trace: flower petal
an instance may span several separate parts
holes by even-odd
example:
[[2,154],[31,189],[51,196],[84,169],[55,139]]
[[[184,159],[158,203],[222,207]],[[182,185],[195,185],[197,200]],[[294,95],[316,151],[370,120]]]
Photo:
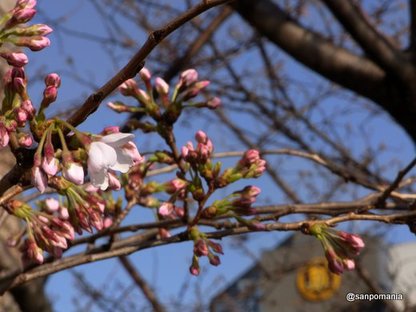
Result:
[[120,133],[113,133],[102,137],[100,141],[114,147],[117,147],[122,146],[128,142],[133,140],[134,138],[134,134],[128,133],[124,133],[118,132]]
[[94,171],[99,171],[103,168],[107,168],[115,164],[117,160],[117,155],[115,150],[110,146],[104,143],[100,142],[92,142],[89,151],[88,166],[89,170]]
[[116,163],[112,166],[110,167],[111,169],[119,171],[123,173],[126,173],[133,164],[133,160],[132,159],[124,150],[119,148],[120,149],[115,149],[117,155],[117,159]]
[[103,169],[104,170],[96,171],[89,171],[91,182],[94,186],[100,187],[101,190],[106,190],[108,187],[108,181],[107,170]]

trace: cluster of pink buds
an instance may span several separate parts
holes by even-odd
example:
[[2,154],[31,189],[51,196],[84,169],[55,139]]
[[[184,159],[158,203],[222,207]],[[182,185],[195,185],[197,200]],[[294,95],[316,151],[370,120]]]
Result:
[[[152,75],[148,69],[144,68],[140,71],[139,75],[146,88],[141,89],[135,79],[129,79],[119,86],[119,90],[122,95],[135,98],[139,103],[141,107],[131,106],[127,105],[121,102],[111,102],[107,105],[116,112],[142,112],[147,114],[158,122],[162,121],[167,124],[173,124],[178,118],[183,108],[188,107],[194,107],[199,108],[204,107],[215,109],[221,105],[221,100],[217,97],[210,98],[206,101],[193,103],[188,101],[194,98],[204,89],[209,85],[210,81],[198,81],[198,72],[192,68],[181,73],[179,80],[170,97],[170,87],[168,83],[160,77],[156,77],[152,85]],[[136,125],[144,131],[149,131],[149,125],[146,123]]]
[[43,94],[43,98],[40,107],[40,111],[42,111],[46,108],[57,99],[57,94],[59,86],[60,88],[61,83],[61,79],[59,75],[55,73],[51,73],[46,76],[44,81],[45,83],[45,88]]
[[25,131],[26,122],[32,120],[35,114],[35,110],[27,94],[27,80],[23,67],[14,67],[7,71],[3,78],[5,96],[1,110],[0,123],[0,147],[4,147],[8,145],[10,140],[10,136],[12,135],[16,136],[18,144],[22,147],[30,147],[33,141],[31,136],[27,133]]
[[178,198],[182,198],[185,196],[185,192],[188,184],[188,182],[182,179],[176,178],[174,179],[169,181],[164,184],[165,188],[165,192],[172,195],[176,195]]
[[[14,8],[10,11],[0,18],[0,25],[1,43],[7,42],[19,46],[27,47],[33,51],[38,51],[50,45],[50,41],[46,36],[52,32],[52,29],[48,26],[43,24],[39,24],[28,26],[24,25],[33,18],[36,13],[36,0],[18,0]],[[13,53],[3,52],[2,58],[3,57],[13,66],[27,62],[24,57],[16,55],[11,55]]]
[[203,211],[203,216],[206,218],[211,218],[229,213],[230,213],[234,216],[247,215],[252,215],[256,213],[256,209],[251,206],[255,202],[257,197],[261,191],[259,187],[253,186],[247,186],[239,191],[237,191],[228,196],[223,199],[214,201],[210,206]]
[[360,252],[365,246],[364,241],[357,235],[341,231],[339,231],[320,223],[315,223],[308,228],[308,233],[319,239],[325,251],[325,255],[327,259],[329,268],[333,273],[340,274],[347,270],[353,270],[355,267],[354,257],[358,256]]
[[179,207],[174,204],[170,202],[163,202],[160,206],[158,210],[158,214],[164,219],[171,219],[182,218],[184,215],[184,209],[181,207]]
[[70,223],[65,218],[45,212],[32,210],[30,206],[18,200],[11,200],[6,205],[6,209],[13,215],[26,221],[27,225],[28,237],[23,247],[24,259],[41,263],[43,262],[43,251],[46,251],[55,257],[59,257],[62,255],[62,251],[68,247],[67,241],[70,241],[74,239],[74,229]]
[[266,168],[266,161],[260,157],[259,150],[251,149],[246,151],[235,167],[225,170],[223,174],[219,178],[217,182],[217,187],[223,187],[238,180],[243,178],[247,179],[252,178],[257,178],[261,176],[265,172]]
[[101,231],[106,225],[104,222],[104,216],[106,204],[98,192],[99,189],[90,184],[86,184],[85,186],[79,186],[68,181],[61,177],[56,176],[50,179],[51,185],[67,198],[67,208],[69,216],[69,220],[77,233],[81,234],[83,229],[91,233],[93,227]]
[[212,142],[208,137],[205,132],[200,130],[195,133],[195,138],[198,143],[196,149],[194,148],[193,143],[189,141],[186,145],[182,147],[181,152],[182,158],[186,161],[190,163],[200,164],[204,164],[211,158],[213,151],[213,146]]
[[189,233],[190,237],[194,243],[193,256],[192,263],[189,270],[192,275],[196,276],[200,274],[199,258],[203,256],[207,257],[211,265],[216,266],[220,265],[221,262],[218,254],[223,255],[223,250],[221,245],[213,241],[208,239],[203,233],[201,233],[197,227],[192,227]]

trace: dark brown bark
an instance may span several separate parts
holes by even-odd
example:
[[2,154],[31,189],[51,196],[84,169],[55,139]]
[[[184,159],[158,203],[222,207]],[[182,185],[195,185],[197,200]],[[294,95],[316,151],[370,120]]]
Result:
[[416,84],[415,69],[412,62],[406,59],[405,54],[397,50],[362,17],[358,9],[353,7],[348,1],[325,1],[338,20],[368,55],[359,56],[343,48],[338,47],[318,34],[303,27],[282,10],[279,6],[269,0],[252,1],[248,0],[240,0],[233,3],[233,7],[245,21],[249,23],[256,31],[297,60],[315,72],[335,83],[373,101],[390,114],[416,143],[416,92],[412,90]]

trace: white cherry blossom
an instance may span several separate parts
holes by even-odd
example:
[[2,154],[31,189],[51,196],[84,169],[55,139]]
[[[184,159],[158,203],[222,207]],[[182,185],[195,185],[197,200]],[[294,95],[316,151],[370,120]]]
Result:
[[124,133],[112,133],[101,138],[97,141],[91,142],[88,154],[88,171],[90,176],[91,182],[94,186],[100,187],[101,190],[106,190],[109,185],[109,169],[125,173],[136,163],[143,161],[134,143],[132,141],[135,135]]

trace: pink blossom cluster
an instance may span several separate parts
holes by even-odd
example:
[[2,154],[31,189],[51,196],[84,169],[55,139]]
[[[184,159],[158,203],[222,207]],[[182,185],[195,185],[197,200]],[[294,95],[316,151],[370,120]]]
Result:
[[232,216],[251,215],[255,214],[256,210],[252,206],[255,202],[257,197],[261,191],[259,187],[253,186],[247,186],[239,191],[237,191],[220,200],[215,201],[208,207],[203,211],[203,216],[206,218],[212,218],[218,216],[227,214],[231,214]]
[[71,183],[61,177],[53,177],[52,185],[65,197],[65,201],[62,202],[52,197],[46,199],[40,202],[40,210],[34,210],[27,204],[16,200],[12,200],[7,203],[6,208],[10,213],[27,222],[27,237],[22,247],[23,257],[24,261],[33,261],[37,263],[42,263],[44,258],[43,253],[45,251],[57,258],[61,256],[63,251],[69,247],[68,242],[73,240],[75,231],[80,235],[84,229],[91,233],[93,228],[100,230],[112,226],[114,215],[120,208],[120,204],[109,198],[104,200],[104,196],[99,189],[89,184],[79,186]]
[[185,146],[183,146],[181,150],[181,154],[183,159],[190,163],[199,164],[205,164],[211,157],[214,149],[212,141],[208,137],[205,132],[200,130],[195,133],[195,138],[198,144],[195,149],[191,141],[187,142]]
[[0,124],[0,148],[7,147],[13,134],[17,139],[17,143],[22,147],[30,147],[34,141],[31,136],[24,128],[26,127],[26,123],[31,121],[34,118],[35,110],[27,93],[27,80],[24,69],[21,67],[13,67],[6,72],[3,78],[4,90],[4,95],[5,95],[1,109]]
[[360,252],[365,246],[364,242],[360,236],[341,231],[339,231],[325,225],[318,223],[316,223],[309,227],[309,233],[319,239],[325,251],[325,255],[328,261],[329,268],[333,273],[340,274],[347,270],[349,271],[355,269],[355,264],[354,257],[358,256]]
[[257,178],[261,176],[265,172],[266,168],[266,160],[262,159],[258,150],[252,149],[246,151],[235,167],[225,170],[223,174],[218,178],[217,183],[217,187],[224,187],[238,180],[242,179]]
[[[52,32],[52,30],[48,25],[40,24],[25,26],[34,16],[36,13],[36,0],[18,0],[14,8],[3,16],[0,20],[0,33],[2,38],[2,42],[10,43],[19,46],[27,47],[33,51],[38,51],[50,45],[50,41],[46,36]],[[27,57],[20,53],[12,53],[0,50],[0,54],[10,65],[20,67],[27,63]]]
[[[26,220],[28,229],[28,236],[23,247],[23,259],[27,261],[32,260],[38,263],[43,263],[43,252],[44,250],[58,258],[62,256],[62,251],[68,247],[68,241],[74,240],[74,229],[72,225],[67,219],[66,213],[64,212],[59,215],[55,215],[45,212],[33,210],[29,205],[17,200],[11,200],[6,204],[6,209],[16,216]],[[55,210],[54,203],[49,202],[47,205]]]
[[189,269],[191,274],[195,276],[199,275],[200,273],[199,258],[205,256],[208,258],[210,265],[217,266],[221,264],[220,258],[219,258],[218,254],[223,255],[223,250],[221,245],[213,241],[208,239],[203,233],[201,233],[197,227],[193,227],[190,231],[190,236],[194,243],[192,263]]
[[[144,89],[140,88],[135,79],[129,79],[120,85],[119,90],[121,94],[127,97],[132,97],[138,101],[140,107],[127,105],[119,101],[108,103],[108,106],[116,112],[143,112],[151,117],[158,122],[162,121],[169,124],[173,124],[178,118],[184,107],[194,107],[199,108],[204,107],[215,109],[221,105],[221,101],[218,97],[214,97],[202,102],[189,102],[196,97],[208,86],[210,82],[205,80],[200,82],[198,79],[198,72],[194,69],[189,69],[181,73],[178,82],[170,95],[171,88],[168,83],[161,77],[156,77],[153,84],[151,72],[146,68],[144,68],[140,71],[139,75],[144,85]],[[154,96],[154,91],[156,91],[157,97]]]
[[31,122],[35,116],[35,110],[27,93],[27,79],[23,68],[28,62],[28,58],[25,53],[11,51],[9,46],[5,49],[2,43],[6,43],[18,46],[26,46],[35,52],[49,46],[49,40],[46,36],[53,31],[49,26],[42,24],[27,26],[26,23],[30,21],[36,13],[36,0],[18,0],[14,8],[0,18],[0,34],[1,38],[0,47],[0,55],[12,68],[6,72],[3,78],[4,88],[4,98],[1,110],[0,123],[0,148],[5,147],[9,144],[11,135],[16,138],[15,142],[21,147],[27,148],[31,146],[33,142],[32,136],[25,131],[26,122]]
[[[67,180],[77,185],[83,185],[85,178],[85,172],[84,167],[87,167],[88,175],[93,186],[98,187],[102,190],[109,188],[113,190],[118,190],[122,187],[115,173],[117,171],[125,173],[134,165],[142,162],[143,160],[133,140],[134,134],[120,133],[117,127],[111,127],[111,131],[105,130],[106,135],[97,135],[91,136],[70,127],[75,133],[74,139],[78,139],[80,145],[84,147],[74,150],[70,150],[67,145],[66,141],[70,137],[65,137],[62,131],[59,127],[61,121],[55,121],[55,123],[51,123],[48,129],[44,132],[34,157],[34,165],[32,169],[32,183],[37,187],[40,192],[44,192],[47,186],[48,180],[62,170],[62,176]],[[52,135],[55,131],[58,133],[61,140],[62,149],[56,150],[52,142]]]

